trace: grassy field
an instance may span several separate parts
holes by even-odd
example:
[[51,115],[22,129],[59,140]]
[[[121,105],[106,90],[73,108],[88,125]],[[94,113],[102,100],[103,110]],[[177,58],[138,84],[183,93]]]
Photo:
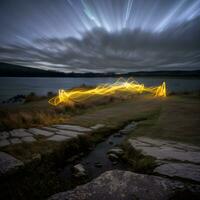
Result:
[[138,127],[130,137],[145,136],[156,138],[166,139],[183,142],[187,143],[191,143],[200,146],[200,125],[199,127],[200,119],[200,99],[189,95],[187,96],[175,96],[169,97],[162,102],[160,109],[156,114],[156,112],[150,117],[146,120],[139,123]]
[[[138,121],[137,129],[128,137],[146,136],[156,138],[166,139],[191,143],[200,146],[200,125],[199,127],[200,119],[200,100],[198,96],[184,95],[180,96],[180,95],[169,96],[166,98],[156,98],[149,95],[138,95],[126,100],[119,99],[111,100],[109,99],[101,101],[97,104],[91,102],[81,107],[71,108],[66,108],[65,106],[59,107],[55,107],[48,104],[46,100],[24,104],[7,108],[4,108],[3,112],[7,112],[14,120],[14,122],[5,117],[6,118],[1,118],[1,125],[3,121],[7,120],[8,129],[12,128],[49,125],[57,123],[64,123],[75,124],[88,127],[98,124],[105,124],[104,132],[112,132],[112,130],[117,130],[129,121]],[[58,148],[56,143],[48,143],[41,137],[38,142],[27,145],[14,145],[4,148],[3,150],[15,155],[21,159],[28,158],[33,154],[49,152],[49,148],[53,150]],[[35,117],[34,113],[41,115],[41,121],[35,121],[38,123],[33,123],[34,121],[30,117]],[[24,116],[29,116],[30,121],[21,120],[20,115]],[[105,133],[101,133],[103,137]],[[22,122],[16,125],[19,121]]]

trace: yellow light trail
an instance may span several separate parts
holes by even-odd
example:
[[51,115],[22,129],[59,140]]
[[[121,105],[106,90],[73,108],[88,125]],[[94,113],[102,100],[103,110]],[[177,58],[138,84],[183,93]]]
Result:
[[69,105],[73,105],[80,102],[84,101],[96,95],[103,96],[110,96],[120,92],[125,92],[137,94],[140,94],[145,92],[153,94],[156,97],[166,97],[166,84],[164,81],[161,85],[154,87],[145,87],[144,84],[141,84],[136,81],[132,78],[128,78],[130,79],[126,80],[123,78],[119,78],[117,81],[111,84],[105,83],[107,84],[101,84],[98,86],[94,88],[90,89],[74,89],[66,91],[62,89],[58,90],[58,95],[50,99],[49,102],[52,105],[56,106],[62,103]]

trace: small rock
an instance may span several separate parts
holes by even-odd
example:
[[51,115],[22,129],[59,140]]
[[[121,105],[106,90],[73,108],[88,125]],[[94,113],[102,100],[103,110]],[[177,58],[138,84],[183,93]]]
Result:
[[82,164],[78,164],[74,166],[73,165],[74,175],[76,177],[86,176],[86,171],[83,165]]
[[115,161],[119,159],[119,158],[116,154],[110,153],[112,154],[108,154],[108,156],[111,161]]
[[32,160],[41,160],[41,155],[42,154],[36,153],[32,155]]
[[113,165],[117,165],[119,163],[116,161],[112,161],[112,162]]
[[97,124],[93,126],[92,125],[91,129],[96,130],[100,129],[101,128],[105,127],[105,125],[103,124]]
[[123,154],[123,150],[121,148],[117,147],[116,147],[112,149],[111,149],[106,153],[110,154],[114,154],[119,156]]

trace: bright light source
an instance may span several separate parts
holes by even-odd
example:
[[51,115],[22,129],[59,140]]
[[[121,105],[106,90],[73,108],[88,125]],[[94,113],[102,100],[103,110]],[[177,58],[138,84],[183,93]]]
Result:
[[101,84],[98,86],[94,88],[90,89],[75,89],[67,91],[60,89],[57,96],[56,96],[49,100],[49,103],[55,106],[56,106],[62,103],[69,105],[73,105],[75,103],[81,102],[88,99],[95,95],[108,96],[109,96],[113,95],[117,93],[124,92],[140,94],[146,92],[150,93],[157,97],[166,97],[166,84],[164,81],[161,86],[151,87],[146,87],[142,84],[140,84],[132,78],[130,78],[126,81],[125,79],[121,78],[120,77],[117,81],[112,84]]

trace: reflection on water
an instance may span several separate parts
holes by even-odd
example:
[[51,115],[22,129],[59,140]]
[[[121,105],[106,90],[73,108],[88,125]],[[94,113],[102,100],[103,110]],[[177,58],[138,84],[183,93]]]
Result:
[[[35,77],[31,78],[11,77],[0,77],[0,101],[5,100],[16,95],[21,94],[27,94],[31,92],[35,92],[37,94],[42,95],[46,95],[50,91],[55,92],[59,89],[66,89],[82,85],[82,84],[91,85],[96,85],[102,83],[110,83],[114,82],[117,78],[109,78],[105,77],[97,78],[41,78]],[[154,77],[136,77],[135,80],[148,86],[153,86],[160,85],[164,81],[166,81],[168,91],[178,92],[176,91],[193,91],[200,90],[200,79],[192,78],[186,78]]]

